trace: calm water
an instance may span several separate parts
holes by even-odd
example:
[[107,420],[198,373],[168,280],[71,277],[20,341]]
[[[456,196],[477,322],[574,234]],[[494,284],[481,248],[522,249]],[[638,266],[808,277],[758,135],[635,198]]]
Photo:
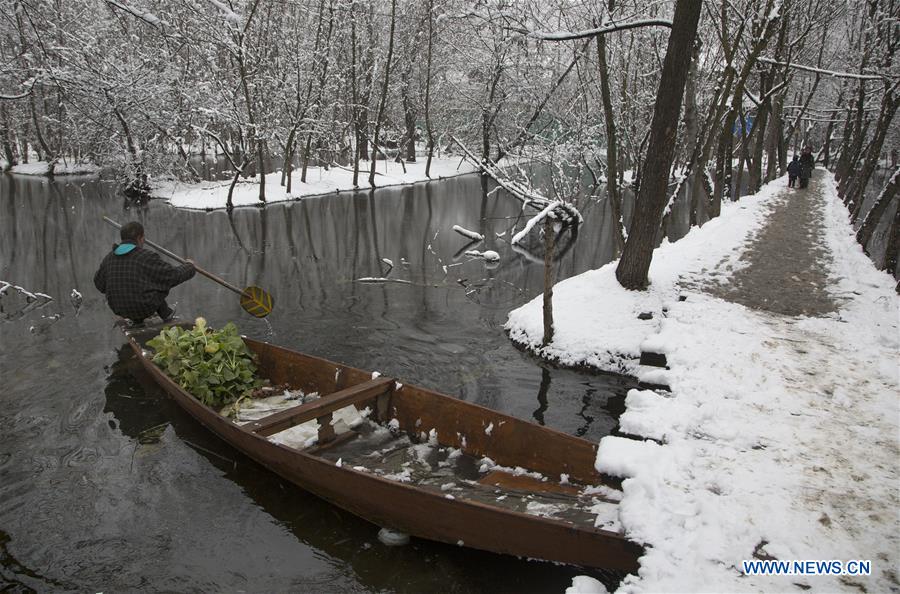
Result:
[[[491,190],[478,176],[233,212],[179,212],[157,202],[140,208],[126,204],[111,185],[80,178],[55,180],[0,177],[0,279],[53,296],[48,305],[23,311],[24,302],[10,291],[0,299],[0,433],[0,583],[15,591],[401,591],[563,591],[579,570],[420,541],[403,548],[386,548],[375,538],[378,528],[323,503],[237,454],[187,417],[138,369],[91,278],[118,233],[100,219],[142,220],[149,237],[238,285],[259,284],[276,297],[270,328],[243,313],[234,294],[199,276],[170,294],[183,318],[203,313],[214,326],[236,320],[242,333],[392,376],[596,441],[614,429],[629,383],[621,378],[578,373],[544,366],[511,346],[502,330],[508,311],[540,293],[543,273],[540,253],[511,249],[503,236],[519,218],[519,202]],[[561,239],[568,248],[556,267],[563,278],[603,264],[614,257],[605,202],[582,203],[585,222],[576,238]],[[451,230],[454,223],[478,231],[488,239],[476,249],[496,249],[503,259],[495,269],[462,254],[466,241]],[[409,282],[368,284],[355,279],[385,275],[385,257],[395,264],[388,278]],[[80,303],[70,298],[73,288],[84,295]]]

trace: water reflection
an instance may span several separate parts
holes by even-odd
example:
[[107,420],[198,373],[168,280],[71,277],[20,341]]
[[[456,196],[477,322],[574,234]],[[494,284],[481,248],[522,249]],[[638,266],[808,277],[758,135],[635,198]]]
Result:
[[[486,179],[474,176],[442,182],[301,201],[265,209],[177,213],[155,202],[137,211],[123,207],[109,186],[94,182],[73,183],[3,179],[3,211],[10,214],[0,222],[0,250],[3,279],[52,296],[62,305],[74,288],[85,296],[84,306],[103,316],[102,297],[94,291],[91,280],[95,267],[117,236],[99,220],[105,213],[123,221],[138,215],[151,238],[238,286],[259,285],[271,292],[277,303],[270,326],[245,316],[230,291],[199,278],[172,291],[183,315],[204,314],[216,324],[235,319],[246,334],[266,337],[277,331],[281,343],[365,368],[372,368],[529,418],[532,414],[520,395],[536,392],[544,372],[527,357],[511,347],[501,330],[507,312],[541,292],[543,256],[539,240],[516,248],[509,245],[508,225],[521,213],[518,203],[486,188]],[[602,231],[609,214],[601,205],[587,210],[580,230],[562,230],[555,259],[556,275],[560,280],[611,260],[613,245]],[[500,252],[502,262],[493,269],[459,251],[467,242],[450,229],[455,223],[485,235],[481,248]],[[584,393],[573,374],[554,369],[555,385],[568,394]],[[559,428],[573,432],[578,425],[575,398],[566,397],[553,406],[567,408],[572,422]],[[382,276],[386,259],[395,264],[387,277],[395,283],[360,283],[359,279]],[[474,385],[484,375],[492,376],[483,389]],[[598,438],[615,423],[611,420],[591,438]]]
[[[78,588],[137,589],[148,579],[160,589],[338,589],[437,590],[454,583],[459,591],[560,591],[578,571],[422,543],[403,550],[379,549],[371,526],[322,503],[242,458],[196,425],[134,370],[101,296],[92,287],[93,272],[118,236],[100,217],[141,220],[150,238],[238,286],[257,284],[273,293],[277,307],[267,323],[245,316],[234,294],[200,277],[171,292],[182,315],[204,314],[215,325],[234,320],[245,334],[264,339],[277,332],[277,343],[387,374],[546,425],[597,440],[616,428],[608,405],[627,391],[628,381],[543,367],[511,346],[501,330],[508,311],[540,293],[543,266],[509,247],[510,227],[521,214],[520,206],[478,176],[227,212],[176,212],[163,204],[123,202],[115,186],[83,178],[52,181],[0,176],[0,278],[53,297],[44,307],[0,323],[0,371],[8,386],[0,398],[0,526],[9,537],[8,554],[47,579],[68,579]],[[613,256],[603,230],[609,219],[601,201],[585,209],[585,223],[555,264],[560,279],[603,264]],[[481,247],[501,253],[501,264],[494,270],[458,251],[467,241],[451,230],[455,223],[485,235]],[[384,258],[394,263],[387,277],[404,283],[361,283],[359,279],[385,273]],[[84,294],[76,317],[72,289]]]
[[551,375],[545,367],[542,371],[541,383],[539,389],[537,398],[539,406],[532,414],[533,417],[538,424],[545,425],[544,414],[547,410],[549,406],[547,396],[551,381]]

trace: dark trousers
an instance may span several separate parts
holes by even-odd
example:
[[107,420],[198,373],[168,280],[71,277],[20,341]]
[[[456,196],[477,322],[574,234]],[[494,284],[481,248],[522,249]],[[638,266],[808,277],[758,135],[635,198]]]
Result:
[[791,187],[795,187],[797,178],[797,176],[791,175],[789,175],[789,181],[788,186]]
[[140,319],[130,318],[131,322],[138,324],[142,324],[146,318],[152,316],[153,314],[157,315],[164,321],[171,317],[174,313],[174,311],[167,303],[164,298],[161,303],[157,309],[152,313]]
[[156,314],[163,320],[168,319],[175,312],[172,308],[168,306],[167,301],[163,300],[160,306],[156,311]]

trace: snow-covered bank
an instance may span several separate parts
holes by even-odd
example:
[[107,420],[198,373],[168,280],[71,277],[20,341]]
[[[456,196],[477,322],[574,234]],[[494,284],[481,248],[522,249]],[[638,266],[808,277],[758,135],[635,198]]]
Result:
[[[92,163],[69,161],[61,161],[56,162],[54,169],[54,175],[91,175],[99,173],[102,167]],[[50,163],[45,161],[38,161],[25,164],[14,165],[10,168],[9,172],[14,174],[36,176],[45,176],[49,175],[50,167]],[[5,169],[6,165],[5,160],[0,165],[0,169]]]
[[[655,252],[649,292],[631,294],[616,287],[613,264],[561,283],[555,288],[554,311],[559,339],[543,352],[566,362],[625,369],[651,382],[669,384],[672,393],[631,390],[620,425],[624,432],[656,441],[606,437],[600,442],[597,469],[625,478],[619,520],[631,539],[646,546],[639,573],[624,580],[619,592],[855,591],[896,591],[900,543],[900,445],[898,302],[892,278],[876,270],[856,242],[830,174],[820,184],[825,194],[822,212],[829,271],[829,293],[839,302],[839,312],[823,318],[790,317],[753,310],[700,292],[699,287],[727,276],[753,232],[762,226],[767,209],[785,182],[781,179],[727,209],[720,219]],[[871,576],[745,575],[743,560],[871,560]],[[540,344],[540,300],[510,314],[510,335]],[[666,354],[669,369],[648,372],[622,356],[635,356],[643,349]],[[652,320],[636,320],[637,313],[653,312]]]
[[[763,222],[771,200],[783,183],[776,181],[768,185],[759,193],[735,203],[722,204],[722,215],[700,228],[695,227],[684,237],[673,244],[666,240],[654,253],[649,275],[652,287],[646,292],[633,292],[623,289],[614,276],[616,260],[601,268],[568,279],[554,285],[554,341],[546,347],[540,347],[543,334],[541,296],[510,313],[506,326],[512,340],[541,356],[569,366],[583,365],[605,371],[637,375],[641,345],[646,338],[659,331],[663,309],[668,309],[678,298],[677,283],[686,284],[687,275],[702,272],[722,263],[725,269],[734,269],[739,265],[737,248]],[[651,319],[639,319],[639,314],[653,314]]]
[[[288,194],[285,186],[280,186],[281,172],[267,173],[265,190],[267,203],[282,202],[301,198],[357,189],[368,190],[369,162],[360,162],[359,188],[354,188],[352,168],[331,167],[327,169],[320,167],[309,167],[307,171],[307,183],[300,182],[301,172],[296,169],[292,174],[292,192]],[[391,161],[377,161],[375,183],[377,187],[402,185],[445,178],[475,172],[476,168],[457,157],[434,157],[431,164],[430,177],[425,176],[426,159],[422,156],[414,163],[401,164]],[[179,182],[161,182],[152,192],[152,196],[165,199],[177,208],[196,209],[218,209],[226,206],[230,180],[211,182],[189,183]],[[259,179],[251,178],[246,180],[242,179],[236,184],[233,194],[233,206],[259,205]]]

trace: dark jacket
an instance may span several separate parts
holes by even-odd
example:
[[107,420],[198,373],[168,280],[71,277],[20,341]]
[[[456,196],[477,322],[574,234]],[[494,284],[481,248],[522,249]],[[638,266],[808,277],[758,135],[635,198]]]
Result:
[[139,321],[150,316],[162,305],[170,289],[194,276],[195,270],[191,263],[175,267],[163,262],[157,253],[137,247],[122,255],[117,255],[115,251],[118,246],[114,244],[113,249],[103,260],[94,278],[94,284],[98,290],[106,295],[107,302],[112,311],[119,316]]
[[799,160],[800,166],[800,176],[804,178],[809,178],[815,166],[815,159],[811,153],[802,153]]
[[790,162],[787,167],[787,171],[790,177],[799,177],[801,168],[800,161],[796,159]]

